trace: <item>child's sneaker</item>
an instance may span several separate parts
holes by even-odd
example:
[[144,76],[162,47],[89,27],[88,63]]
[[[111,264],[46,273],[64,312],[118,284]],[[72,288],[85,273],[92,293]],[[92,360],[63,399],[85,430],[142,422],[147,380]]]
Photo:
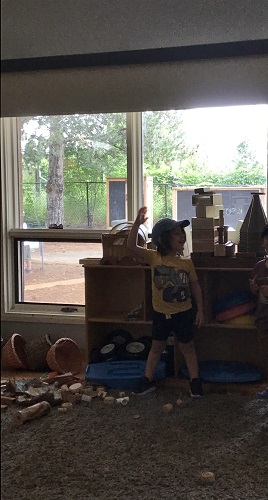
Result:
[[260,392],[257,392],[256,395],[257,398],[260,399],[268,400],[268,386],[267,388]]
[[191,397],[195,398],[199,398],[203,396],[204,396],[202,385],[199,379],[195,378],[190,382],[190,393]]
[[147,377],[143,377],[140,381],[138,388],[132,392],[132,394],[137,395],[143,395],[147,394],[156,390],[156,387],[154,382],[150,382]]

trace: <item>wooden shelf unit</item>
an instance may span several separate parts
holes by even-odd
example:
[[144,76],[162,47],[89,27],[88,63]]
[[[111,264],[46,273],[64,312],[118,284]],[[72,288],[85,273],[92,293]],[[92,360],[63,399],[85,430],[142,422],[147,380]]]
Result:
[[[85,268],[86,323],[87,351],[89,359],[91,349],[110,332],[116,329],[124,329],[128,331],[136,338],[142,335],[151,335],[152,314],[151,295],[151,274],[149,266],[123,266],[97,265],[95,260],[93,265],[89,259],[83,259],[79,261]],[[213,305],[226,294],[241,290],[249,290],[249,280],[253,268],[257,259],[211,257],[207,259],[194,260],[194,262],[203,292],[205,311],[205,325],[200,329],[196,331],[195,342],[200,361],[209,359],[220,360],[238,361],[259,364],[257,333],[255,325],[236,325],[216,323],[213,317]],[[128,320],[128,313],[132,310],[137,308],[141,303],[143,306],[139,319]],[[179,366],[184,362],[181,356],[179,360]]]

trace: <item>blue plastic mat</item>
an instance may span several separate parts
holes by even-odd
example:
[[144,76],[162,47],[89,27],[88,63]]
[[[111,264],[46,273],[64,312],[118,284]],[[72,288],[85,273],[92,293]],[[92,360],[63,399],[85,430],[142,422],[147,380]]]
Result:
[[[199,363],[199,375],[203,382],[228,383],[246,383],[253,382],[257,381],[261,379],[261,373],[260,369],[256,366],[252,364],[238,362],[224,361],[204,361]],[[180,371],[184,377],[189,378],[189,373],[187,367],[183,366]]]
[[[127,389],[132,390],[136,389],[140,378],[144,376],[146,363],[146,360],[129,360],[125,361],[117,361],[98,363],[88,364],[86,371],[86,380],[91,382],[100,384],[112,389]],[[163,379],[166,375],[166,364],[164,361],[160,361],[157,367],[155,375],[155,379]]]

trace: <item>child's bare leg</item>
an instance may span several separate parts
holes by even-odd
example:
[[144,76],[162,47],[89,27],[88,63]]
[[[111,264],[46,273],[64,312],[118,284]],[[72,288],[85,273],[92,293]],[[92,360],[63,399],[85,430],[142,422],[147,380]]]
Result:
[[147,360],[145,374],[149,381],[153,380],[157,365],[164,350],[166,345],[166,341],[160,341],[154,340],[153,339],[152,344]]
[[198,378],[198,361],[195,349],[193,342],[183,343],[179,342],[179,347],[185,359],[186,363],[190,376],[191,380],[195,378]]

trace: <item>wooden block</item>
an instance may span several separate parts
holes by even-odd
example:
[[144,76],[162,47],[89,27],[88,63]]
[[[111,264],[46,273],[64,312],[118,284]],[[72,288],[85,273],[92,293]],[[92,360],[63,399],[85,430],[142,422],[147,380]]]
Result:
[[50,404],[46,401],[42,401],[38,403],[21,410],[16,411],[13,417],[16,424],[21,425],[25,422],[29,420],[34,420],[32,419],[38,418],[49,413],[51,408]]
[[66,403],[66,402],[73,403],[73,404],[77,402],[77,399],[74,393],[73,395],[71,392],[65,393],[64,395],[62,392],[62,401]]
[[214,246],[214,255],[217,256],[225,256],[226,254],[225,244],[218,244]]
[[211,241],[207,240],[193,240],[192,243],[193,252],[213,252],[214,250],[214,240],[212,239]]
[[202,263],[207,260],[211,261],[211,258],[214,258],[214,252],[192,252],[191,255],[191,257],[194,262],[195,266],[201,265],[199,264]]
[[236,254],[236,256],[239,260],[240,259],[256,258],[256,252],[239,252],[239,250]]
[[219,213],[219,226],[222,227],[224,226],[224,215],[223,210],[220,210]]
[[169,403],[164,405],[163,404],[163,408],[162,406],[164,412],[166,413],[170,413],[173,412],[173,404]]
[[82,401],[87,402],[91,402],[92,398],[90,395],[82,394],[81,399]]
[[223,205],[215,205],[209,206],[201,205],[197,205],[196,208],[196,216],[199,217],[203,218],[206,217],[219,218],[220,209],[221,210],[223,210]]
[[6,405],[12,405],[15,401],[15,397],[10,397],[1,395],[1,404]]
[[193,232],[195,229],[212,229],[217,226],[216,219],[212,218],[201,218],[193,217],[192,220],[192,228]]
[[70,402],[66,402],[62,404],[61,407],[62,408],[67,408],[65,409],[69,410],[73,409],[73,404]]
[[200,193],[202,194],[198,194],[192,195],[192,204],[193,206],[202,205],[208,206],[217,205],[222,205],[222,195],[220,194]]
[[233,256],[235,252],[235,243],[234,243],[230,241],[226,243],[225,242],[226,252],[226,256]]
[[103,401],[107,404],[114,404],[115,402],[115,398],[111,396],[106,396],[108,397],[105,397]]
[[202,239],[203,240],[213,240],[218,237],[217,229],[215,228],[210,228],[208,229],[194,229],[192,232],[192,240],[198,240]]
[[214,247],[214,255],[217,256],[230,256],[234,255],[235,249],[235,244],[232,242],[228,242],[224,244],[216,244]]
[[79,383],[75,383],[69,386],[69,391],[74,394],[80,392],[83,388],[82,384],[78,382]]

